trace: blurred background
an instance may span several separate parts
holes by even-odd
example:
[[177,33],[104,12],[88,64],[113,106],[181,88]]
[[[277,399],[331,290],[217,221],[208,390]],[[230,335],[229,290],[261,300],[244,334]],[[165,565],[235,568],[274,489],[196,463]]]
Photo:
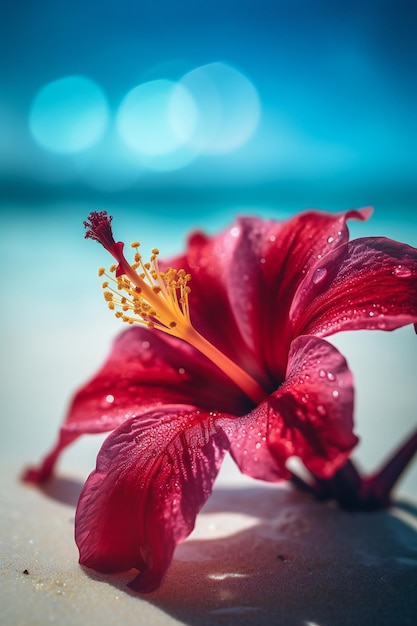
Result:
[[[368,224],[352,225],[353,235],[386,235],[417,246],[417,39],[415,35],[417,5],[410,0],[311,0],[176,2],[120,0],[104,3],[75,0],[62,2],[25,0],[3,7],[0,29],[0,205],[2,215],[0,254],[6,286],[2,295],[2,454],[31,462],[39,458],[53,439],[72,392],[96,371],[120,327],[104,306],[95,269],[108,261],[97,246],[83,240],[82,221],[91,210],[107,210],[115,216],[116,239],[139,239],[146,248],[159,247],[165,256],[179,251],[193,227],[213,232],[244,212],[284,219],[309,206],[335,211],[368,205],[375,206],[375,214]],[[363,438],[356,455],[369,470],[410,431],[416,421],[416,339],[410,327],[394,333],[349,333],[333,338],[347,356],[357,380],[357,430]],[[98,444],[95,438],[79,444],[63,459],[70,471],[81,466],[86,473],[93,466]],[[401,485],[417,494],[417,472],[415,466]]]

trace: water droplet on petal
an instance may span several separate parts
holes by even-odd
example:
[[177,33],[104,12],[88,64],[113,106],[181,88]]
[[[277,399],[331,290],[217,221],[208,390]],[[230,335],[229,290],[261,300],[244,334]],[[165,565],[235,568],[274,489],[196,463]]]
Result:
[[322,416],[326,415],[326,410],[324,406],[322,405],[318,405],[317,408],[317,412]]
[[276,240],[276,236],[272,235],[269,237],[269,241],[271,242],[275,242]]
[[394,268],[393,273],[396,276],[400,278],[407,278],[411,276],[413,271],[409,268],[400,264]]
[[148,341],[143,341],[142,344],[142,348],[145,350],[149,349],[150,345],[150,342]]
[[182,367],[181,366],[178,370],[179,374],[184,375],[185,373],[185,369]]
[[265,264],[266,263],[266,259],[262,257],[261,259],[260,257],[260,262],[261,264]]
[[319,376],[320,378],[324,378],[326,377],[326,373],[325,370],[321,369],[319,372]]
[[262,444],[259,442],[257,442],[255,446],[255,447],[258,451],[260,449]]
[[[108,409],[114,402],[115,401],[115,397],[111,394],[107,394],[101,401],[100,404],[100,408],[104,409]],[[102,418],[104,417],[106,416],[102,416]]]
[[336,379],[335,375],[331,372],[329,372],[331,371],[327,372],[327,379],[330,381],[334,381]]
[[233,227],[230,232],[231,236],[234,237],[238,237],[240,232],[240,228],[238,227]]
[[330,236],[329,236],[327,240],[327,241],[330,245],[334,240],[334,237]]
[[339,395],[339,391],[335,390],[332,392],[332,396],[336,399],[338,399]]
[[325,277],[328,271],[324,268],[317,268],[314,273],[312,279],[313,283],[316,284],[320,283]]

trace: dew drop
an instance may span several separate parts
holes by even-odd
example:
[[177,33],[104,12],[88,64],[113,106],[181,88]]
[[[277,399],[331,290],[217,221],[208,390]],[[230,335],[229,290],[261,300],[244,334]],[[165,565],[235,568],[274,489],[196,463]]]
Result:
[[230,233],[232,237],[238,237],[240,232],[240,231],[239,227],[236,227],[236,226],[231,229]]
[[260,449],[262,444],[259,442],[257,442],[255,446],[255,447],[258,451]]
[[334,237],[330,236],[327,238],[327,242],[330,244],[334,241]]
[[332,393],[332,395],[336,400],[339,396],[339,391],[335,390]]
[[326,377],[326,373],[325,370],[321,369],[319,372],[319,376],[320,378],[324,378]]
[[143,341],[142,343],[142,347],[144,350],[148,350],[150,346],[150,342],[148,341]]
[[272,235],[269,237],[269,241],[271,242],[275,242],[276,240],[276,236]]
[[179,374],[184,375],[185,373],[185,369],[182,367],[181,366],[178,370]]
[[260,262],[261,264],[265,264],[266,263],[266,259],[262,257],[261,259],[260,257]]
[[369,311],[368,314],[369,317],[371,317],[375,316],[375,312],[373,311]]
[[336,377],[335,376],[332,372],[328,371],[330,372],[327,372],[327,379],[330,381],[335,381]]
[[407,278],[411,276],[413,271],[409,268],[400,264],[394,268],[393,273],[396,276],[400,278]]
[[317,412],[322,416],[326,415],[326,410],[324,406],[322,405],[318,405],[317,408]]
[[101,400],[100,404],[100,408],[105,409],[107,409],[115,402],[115,398],[112,394],[108,394]]
[[325,277],[328,271],[324,268],[317,268],[314,273],[312,279],[313,283],[316,284],[320,283]]

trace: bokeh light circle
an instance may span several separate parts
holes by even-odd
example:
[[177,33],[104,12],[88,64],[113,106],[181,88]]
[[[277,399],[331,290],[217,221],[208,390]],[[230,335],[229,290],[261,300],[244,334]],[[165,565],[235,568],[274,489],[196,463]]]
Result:
[[116,123],[121,136],[130,149],[142,156],[147,157],[152,161],[181,149],[193,133],[197,121],[198,113],[193,99],[186,88],[170,80],[162,79],[144,83],[132,89],[125,97],[121,103],[117,113]]
[[51,82],[40,89],[33,100],[29,116],[29,127],[34,139],[44,148],[55,153],[70,154],[80,152],[92,146],[100,139],[108,124],[109,114],[107,102],[104,94],[100,87],[89,78],[79,75],[72,75]]
[[229,65],[221,62],[216,62],[199,67],[184,75],[180,80],[177,89],[186,88],[193,98],[198,108],[198,122],[195,126],[194,132],[188,139],[189,143],[198,151],[213,154],[230,152],[245,144],[254,133],[259,123],[261,109],[259,96],[255,87],[249,79],[241,72]]

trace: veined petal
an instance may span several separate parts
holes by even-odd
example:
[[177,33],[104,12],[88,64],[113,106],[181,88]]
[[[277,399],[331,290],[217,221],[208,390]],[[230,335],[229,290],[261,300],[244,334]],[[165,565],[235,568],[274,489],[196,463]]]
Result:
[[103,573],[122,572],[134,568],[141,572],[128,586],[137,591],[146,592],[154,590],[160,583],[172,559],[175,546],[186,538],[193,529],[196,516],[211,492],[213,483],[228,445],[227,437],[212,414],[203,411],[173,412],[163,411],[150,413],[138,419],[129,419],[111,434],[104,443],[98,456],[96,469],[89,477],[82,491],[77,509],[75,534],[80,553],[80,563]]
[[248,402],[244,395],[220,369],[194,348],[185,342],[156,331],[136,326],[126,330],[117,338],[107,361],[95,377],[76,396],[66,421],[68,429],[95,432],[101,432],[115,428],[127,419],[146,412],[153,407],[180,405],[193,405],[207,409],[237,413],[246,411]]
[[293,456],[299,457],[314,474],[324,478],[332,476],[346,460],[358,439],[353,433],[353,405],[354,395],[352,375],[343,356],[329,343],[317,337],[302,336],[294,340],[290,351],[286,379],[280,388],[244,418],[240,418],[238,428],[229,435],[231,442],[231,452],[241,471],[255,478],[270,481],[289,478],[290,474],[286,467],[287,460]]
[[[230,228],[214,237],[209,237],[201,233],[194,233],[189,239],[185,256],[171,260],[168,265],[182,267],[193,276],[190,283],[191,291],[189,298],[191,319],[195,329],[259,382],[265,384],[264,371],[257,360],[252,341],[252,330],[248,333],[239,323],[229,291],[229,280],[233,280],[233,273],[240,270],[240,261],[236,259],[236,249],[240,240],[235,235],[239,230],[237,224],[233,224]],[[250,275],[239,274],[236,279],[247,281]],[[263,220],[253,220],[260,224]]]
[[285,222],[283,226],[273,226],[265,239],[262,254],[262,276],[259,282],[259,301],[264,304],[259,309],[258,319],[253,322],[259,329],[272,329],[270,333],[260,332],[259,339],[268,367],[276,377],[285,372],[290,344],[295,336],[308,333],[302,332],[294,333],[290,317],[290,313],[295,295],[306,277],[312,273],[325,255],[332,253],[337,256],[339,247],[348,241],[349,233],[347,226],[347,219],[365,220],[370,216],[371,208],[337,214],[333,214],[316,211],[305,212]]
[[22,479],[28,482],[42,483],[50,477],[56,463],[64,449],[83,434],[108,432],[115,429],[128,419],[146,413],[152,408],[163,406],[166,410],[182,405],[237,414],[246,413],[251,406],[250,401],[222,371],[191,346],[176,338],[140,327],[132,327],[121,333],[114,343],[112,350],[107,361],[95,377],[75,395],[55,445],[38,466],[27,468]]
[[191,237],[186,255],[171,262],[177,266],[184,266],[192,275],[190,300],[193,324],[206,337],[268,388],[273,381],[284,378],[289,346],[294,336],[289,318],[289,313],[295,294],[307,274],[316,268],[322,257],[346,243],[349,235],[345,221],[352,218],[364,220],[370,215],[370,208],[338,214],[309,211],[285,221],[267,220],[254,217],[240,218],[227,229],[215,237],[207,237],[199,233]]
[[352,241],[339,250],[325,258],[320,269],[320,279],[303,285],[294,302],[291,314],[295,334],[306,333],[324,336],[343,330],[367,329],[372,330],[392,330],[399,327],[417,322],[417,249],[401,243],[384,238],[363,238]]

